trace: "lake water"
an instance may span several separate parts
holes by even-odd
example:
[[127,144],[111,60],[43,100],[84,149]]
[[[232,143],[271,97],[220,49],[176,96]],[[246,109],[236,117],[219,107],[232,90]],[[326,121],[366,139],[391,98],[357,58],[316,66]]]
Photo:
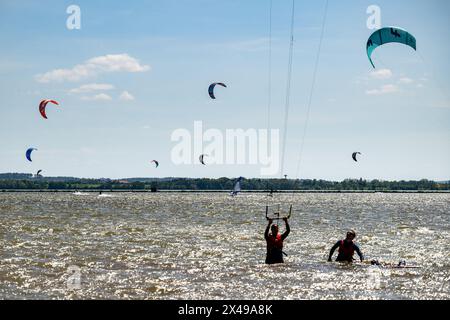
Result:
[[[0,299],[364,299],[450,299],[450,194],[286,194],[274,196],[270,203],[282,203],[284,208],[293,203],[294,211],[290,220],[291,233],[285,242],[285,264],[270,266],[264,264],[266,248],[263,233],[266,226],[265,205],[269,198],[262,194],[242,194],[233,198],[221,193],[115,193],[100,197],[96,194],[70,193],[0,193]],[[336,241],[343,238],[348,228],[356,229],[358,243],[366,258],[395,263],[402,260],[421,269],[390,269],[356,263],[352,265],[326,262],[329,250]]]

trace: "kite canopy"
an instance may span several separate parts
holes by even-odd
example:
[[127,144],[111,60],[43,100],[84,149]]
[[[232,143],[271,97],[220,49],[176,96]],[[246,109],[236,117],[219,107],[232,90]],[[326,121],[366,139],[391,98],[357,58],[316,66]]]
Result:
[[38,150],[35,148],[30,148],[28,149],[27,149],[26,153],[26,157],[28,161],[32,162],[31,155],[31,154],[34,150]]
[[159,165],[159,162],[156,160],[152,160],[151,163],[155,163],[155,167],[156,169]]
[[386,27],[378,30],[373,33],[369,38],[366,45],[367,55],[374,69],[375,67],[371,57],[374,50],[378,47],[387,43],[401,43],[410,47],[416,50],[416,41],[415,37],[405,30],[395,27]]
[[362,154],[359,152],[354,152],[352,155],[353,160],[356,162],[357,162],[357,157],[358,153],[360,155]]
[[199,160],[201,164],[206,165],[204,162],[204,157],[208,155],[205,154],[201,154],[199,157]]
[[45,99],[40,102],[39,107],[40,114],[41,114],[43,118],[47,119],[46,112],[46,107],[49,102],[55,104],[55,105],[59,105],[59,103],[57,101],[49,99]]
[[42,176],[39,174],[43,171],[42,170],[38,170],[36,174],[37,178],[38,177]]
[[213,83],[209,86],[208,91],[209,95],[211,98],[212,99],[216,99],[214,95],[214,89],[216,85],[219,85],[226,88],[227,86],[223,83]]

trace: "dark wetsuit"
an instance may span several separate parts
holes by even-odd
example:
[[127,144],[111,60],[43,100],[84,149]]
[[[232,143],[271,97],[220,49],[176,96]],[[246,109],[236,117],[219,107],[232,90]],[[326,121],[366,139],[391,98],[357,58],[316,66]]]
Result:
[[339,248],[339,252],[336,261],[340,262],[344,261],[351,262],[354,260],[353,256],[355,252],[357,253],[360,258],[361,262],[364,259],[362,254],[358,246],[352,241],[340,240],[332,247],[330,251],[329,260],[331,260],[333,254],[336,249]]
[[289,224],[286,224],[286,231],[281,235],[279,234],[275,236],[269,234],[270,225],[267,226],[266,230],[264,235],[266,240],[267,246],[267,253],[265,263],[268,264],[284,263],[283,256],[283,242],[285,238],[289,235],[290,231]]

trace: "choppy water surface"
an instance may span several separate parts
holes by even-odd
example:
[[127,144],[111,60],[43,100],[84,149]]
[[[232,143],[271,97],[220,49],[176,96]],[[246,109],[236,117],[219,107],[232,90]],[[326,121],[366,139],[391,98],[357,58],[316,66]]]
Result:
[[[262,194],[242,194],[232,199],[227,194],[207,193],[114,193],[112,197],[99,197],[95,194],[45,193],[1,193],[0,198],[0,299],[283,299],[450,299],[450,194],[315,194],[277,195],[271,202],[294,203],[295,211],[291,219],[291,235],[286,239],[285,250],[288,254],[285,265],[264,266],[265,244],[263,233],[266,225],[264,207],[267,197]],[[410,264],[420,265],[421,269],[382,269],[367,265],[330,263],[326,262],[328,251],[335,242],[343,237],[347,228],[354,228],[358,233],[357,241],[366,257],[392,262],[404,259]]]

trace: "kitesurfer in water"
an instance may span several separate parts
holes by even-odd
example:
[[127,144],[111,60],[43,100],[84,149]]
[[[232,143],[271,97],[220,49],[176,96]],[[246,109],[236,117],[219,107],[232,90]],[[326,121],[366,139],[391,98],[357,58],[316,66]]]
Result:
[[348,231],[345,240],[340,240],[331,248],[328,260],[331,262],[334,251],[339,247],[338,256],[336,261],[341,262],[351,262],[354,260],[353,256],[356,251],[361,261],[365,259],[359,248],[353,241],[356,237],[355,231],[352,230]]
[[[285,238],[289,235],[290,229],[287,218],[283,218],[286,226],[286,231],[282,234],[279,233],[279,229],[277,225],[272,225],[273,221],[272,219],[267,219],[269,221],[264,234],[267,245],[267,252],[265,264],[269,264],[284,263],[283,256],[284,252],[282,251],[283,247],[283,242]],[[269,228],[271,232],[269,235]]]

